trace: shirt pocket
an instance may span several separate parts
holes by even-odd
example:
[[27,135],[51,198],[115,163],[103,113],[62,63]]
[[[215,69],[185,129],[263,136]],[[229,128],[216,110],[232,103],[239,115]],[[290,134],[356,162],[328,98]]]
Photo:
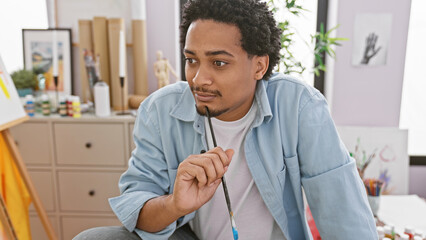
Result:
[[286,174],[286,170],[287,168],[285,164],[284,165],[282,170],[278,172],[277,177],[282,191],[284,190],[285,182]]
[[284,190],[286,180],[286,170],[292,173],[299,170],[298,157],[299,156],[295,155],[291,157],[284,157],[284,166],[282,170],[277,174],[278,179],[281,186],[281,189]]
[[289,217],[294,217],[298,215],[298,212],[297,201],[295,197],[295,192],[293,188],[294,184],[291,183],[294,182],[298,182],[300,172],[299,169],[298,155],[297,154],[291,157],[284,157],[284,162],[286,167],[287,175],[283,174],[281,175],[285,178],[287,178],[287,181],[281,181],[284,183],[282,187],[283,193],[284,207],[288,218]]
[[300,172],[299,165],[298,156],[297,154],[291,157],[286,157],[284,158],[285,164],[289,172],[293,173]]
[[170,183],[169,194],[173,193],[174,186],[177,173],[177,169],[168,169],[169,181]]

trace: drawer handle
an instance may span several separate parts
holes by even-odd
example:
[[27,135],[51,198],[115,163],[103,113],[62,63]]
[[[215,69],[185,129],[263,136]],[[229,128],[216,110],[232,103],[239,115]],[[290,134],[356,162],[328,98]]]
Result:
[[88,149],[92,147],[92,144],[89,142],[85,144],[86,148],[88,148]]
[[94,196],[95,194],[95,190],[90,190],[89,192],[89,196]]

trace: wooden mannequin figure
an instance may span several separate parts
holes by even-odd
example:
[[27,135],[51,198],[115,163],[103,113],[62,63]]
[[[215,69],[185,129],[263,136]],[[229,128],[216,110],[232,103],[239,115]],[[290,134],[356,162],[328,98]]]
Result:
[[158,89],[159,89],[169,84],[169,71],[177,78],[175,79],[179,79],[179,78],[174,70],[169,63],[167,59],[163,57],[162,51],[157,51],[157,60],[154,64],[154,73],[158,81]]

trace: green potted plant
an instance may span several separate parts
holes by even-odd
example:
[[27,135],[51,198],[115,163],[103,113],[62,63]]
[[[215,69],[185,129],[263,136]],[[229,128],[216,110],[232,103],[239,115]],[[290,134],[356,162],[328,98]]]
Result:
[[37,79],[36,75],[33,71],[29,70],[22,69],[14,72],[11,75],[12,79],[20,97],[24,97],[28,94],[33,94],[33,90],[36,88],[37,84]]
[[[306,67],[294,56],[292,48],[295,41],[294,36],[296,32],[289,20],[285,20],[281,21],[278,21],[278,27],[282,30],[281,39],[281,52],[280,63],[277,68],[277,71],[287,74],[295,73],[302,74],[306,69]],[[331,32],[335,31],[338,27],[338,25],[327,31],[325,31],[323,23],[320,23],[320,31],[311,36],[311,40],[314,44],[314,49],[312,49],[314,56],[314,64],[308,68],[312,70],[316,76],[319,76],[321,71],[325,72],[326,67],[322,59],[326,54],[333,58],[336,56],[332,46],[340,46],[342,41],[349,40],[346,38],[341,38],[331,37]],[[291,14],[299,17],[303,12],[309,12],[308,10],[304,9],[302,5],[298,5],[303,3],[299,0],[268,0],[269,7],[271,8],[272,12],[277,13],[279,9],[285,9],[286,14]]]

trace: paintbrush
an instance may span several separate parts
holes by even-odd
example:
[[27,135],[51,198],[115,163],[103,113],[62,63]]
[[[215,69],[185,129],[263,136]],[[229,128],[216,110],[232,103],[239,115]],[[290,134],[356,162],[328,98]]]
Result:
[[[238,240],[238,231],[237,231],[235,222],[232,209],[227,187],[226,181],[224,176],[221,177],[224,193],[228,210],[230,217],[231,225],[233,233],[234,240]],[[206,116],[207,116],[210,129],[212,137],[214,147],[217,147],[217,145],[213,129],[210,116],[209,110],[207,106],[205,107],[206,111]]]
[[378,149],[374,149],[373,153],[370,155],[368,159],[363,166],[361,171],[364,172],[365,170],[371,162],[375,156],[375,154],[377,150]]

